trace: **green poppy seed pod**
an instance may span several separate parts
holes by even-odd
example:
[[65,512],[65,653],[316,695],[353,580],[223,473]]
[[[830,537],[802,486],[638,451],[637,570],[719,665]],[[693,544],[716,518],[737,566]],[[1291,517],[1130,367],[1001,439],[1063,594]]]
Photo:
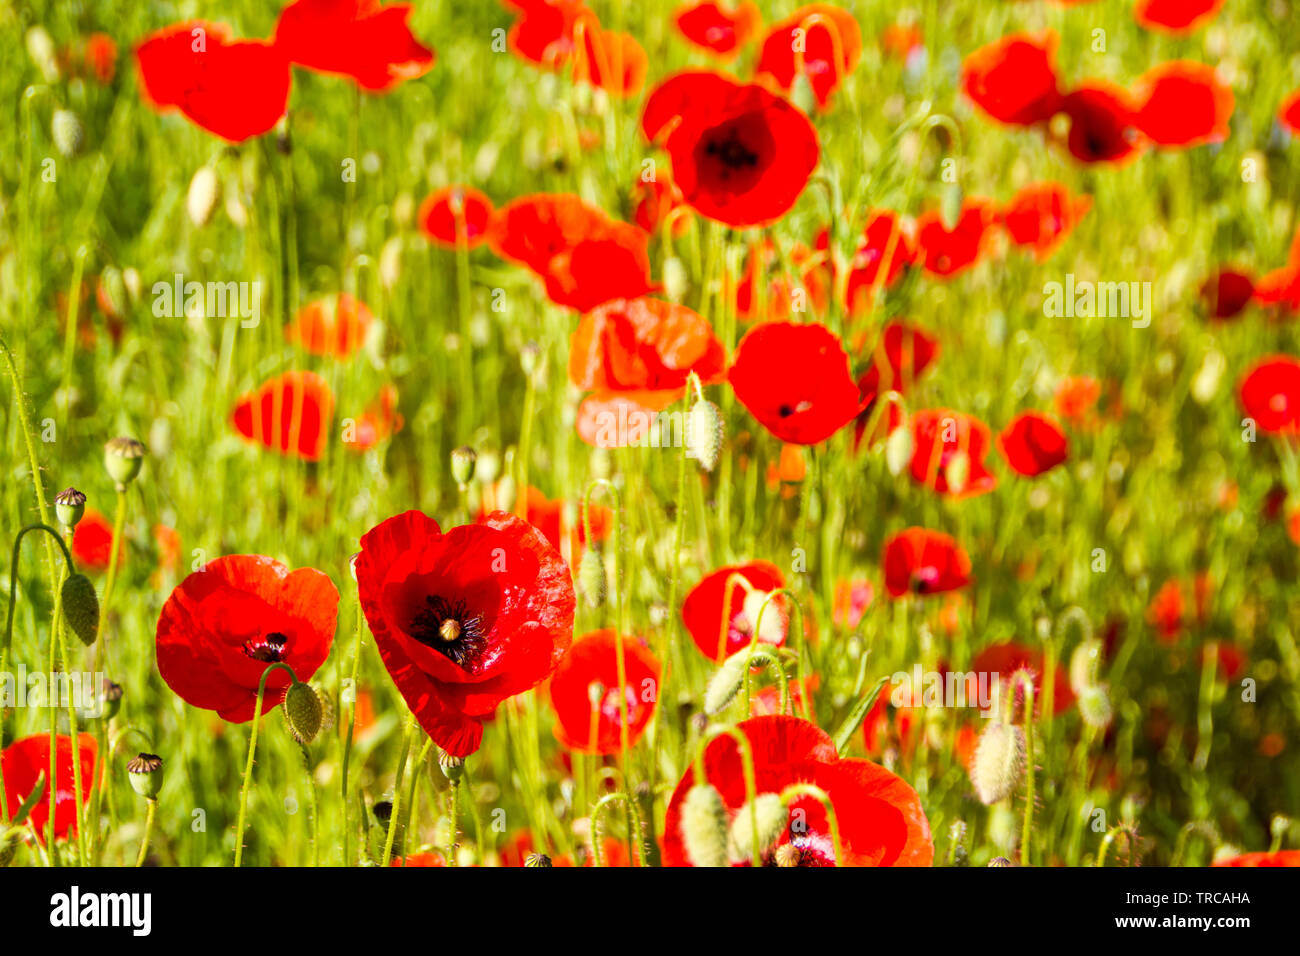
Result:
[[525,858],[524,867],[553,867],[551,857],[541,853],[531,853]]
[[989,861],[988,866],[996,868],[1003,867],[1013,867],[1014,865],[1008,858],[999,856]]
[[217,202],[220,190],[220,182],[216,172],[211,166],[206,165],[199,168],[192,177],[186,197],[186,208],[188,216],[195,227],[202,227],[208,223]]
[[84,129],[77,115],[71,111],[64,109],[56,109],[53,114],[51,128],[51,135],[56,148],[62,156],[70,158],[80,153],[84,142]]
[[961,494],[966,488],[969,478],[971,465],[969,455],[962,451],[957,451],[952,456],[944,470],[944,474],[949,490],[954,494]]
[[103,716],[107,719],[112,719],[119,713],[124,692],[122,686],[105,678],[101,692],[101,698],[103,706]]
[[971,771],[971,779],[980,800],[986,805],[991,805],[1009,796],[1018,784],[1025,768],[1025,738],[1022,728],[992,719],[979,738]]
[[964,198],[963,191],[959,183],[950,183],[945,185],[942,195],[940,211],[943,224],[946,230],[951,231],[955,229],[961,217]]
[[477,455],[474,449],[468,446],[460,446],[451,452],[451,469],[453,478],[460,486],[464,486],[473,478],[477,459]]
[[1077,696],[1077,704],[1081,718],[1089,726],[1098,729],[1103,729],[1110,725],[1113,715],[1113,709],[1106,688],[1100,684],[1081,689]]
[[440,751],[438,762],[443,775],[450,781],[457,781],[464,775],[464,759],[460,757],[455,757],[444,751]]
[[[758,850],[761,855],[779,839],[789,820],[789,811],[778,794],[764,792],[756,797],[752,807],[757,810]],[[729,858],[736,861],[751,861],[753,853],[754,822],[750,803],[745,803],[732,820],[728,835]]]
[[724,867],[728,865],[727,848],[727,813],[720,794],[711,784],[694,785],[687,793],[682,805],[680,827],[688,858],[696,867]]
[[697,460],[706,471],[711,471],[716,467],[724,436],[724,426],[721,412],[717,405],[705,399],[701,399],[692,405],[686,421],[685,437],[688,456]]
[[163,759],[157,755],[143,752],[127,761],[128,778],[133,789],[140,795],[149,800],[155,799],[160,792],[163,780]]
[[82,643],[87,646],[93,645],[96,640],[100,617],[100,609],[96,591],[92,582],[84,574],[74,573],[65,580],[61,588],[61,600],[64,617],[68,626]]
[[117,437],[108,441],[105,446],[105,463],[107,471],[116,483],[117,490],[121,491],[137,477],[140,471],[145,450],[144,444],[130,437]]
[[603,557],[595,547],[590,547],[585,550],[579,563],[578,576],[579,587],[590,607],[599,609],[607,598],[608,586]]
[[891,474],[897,478],[909,465],[913,456],[915,444],[911,429],[905,426],[896,427],[888,436],[885,445],[885,457],[887,466]]
[[86,495],[74,488],[70,487],[57,494],[54,500],[57,520],[65,529],[70,530],[74,528],[84,515],[86,499]]
[[731,702],[741,689],[746,671],[748,654],[746,650],[741,650],[725,660],[708,684],[704,700],[704,712],[712,717],[722,711]]
[[320,731],[324,716],[323,708],[319,695],[309,684],[294,681],[286,691],[283,702],[283,711],[289,733],[299,744],[306,745],[311,743]]
[[774,854],[774,861],[778,867],[783,868],[797,867],[801,861],[802,853],[795,845],[786,843],[778,847]]
[[672,302],[679,304],[684,301],[689,288],[689,281],[685,267],[681,259],[674,256],[666,259],[662,267],[662,280],[666,297]]

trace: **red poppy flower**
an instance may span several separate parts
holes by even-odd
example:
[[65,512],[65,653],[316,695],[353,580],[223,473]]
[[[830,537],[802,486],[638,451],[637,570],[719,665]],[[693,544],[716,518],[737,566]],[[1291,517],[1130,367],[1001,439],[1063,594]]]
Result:
[[[710,660],[720,662],[752,643],[755,625],[761,626],[760,642],[780,646],[786,639],[788,610],[784,594],[774,597],[762,612],[762,622],[756,620],[767,594],[784,586],[784,579],[779,569],[769,562],[758,561],[742,565],[722,567],[705,576],[687,595],[682,608],[683,621],[697,648]],[[748,582],[748,587],[737,582],[732,585],[729,609],[725,606],[727,598],[727,581],[734,573]],[[730,611],[725,646],[721,643],[724,610]]]
[[[867,400],[864,410],[858,417],[855,432],[855,444],[860,444],[875,408],[876,401],[882,392],[891,391],[906,393],[937,356],[940,347],[937,339],[921,329],[897,321],[887,324],[873,354],[873,363],[858,381],[860,392]],[[874,441],[902,425],[902,413],[895,403],[881,423],[881,430],[871,439]]]
[[1295,434],[1300,431],[1300,362],[1290,356],[1278,355],[1260,360],[1243,379],[1240,385],[1240,401],[1247,415],[1253,419],[1260,430],[1277,434]]
[[1050,256],[1092,207],[1091,196],[1072,197],[1067,187],[1057,182],[1035,183],[1022,188],[1002,211],[1001,219],[1014,244],[1033,248],[1038,259],[1042,261]]
[[581,21],[577,34],[580,38],[575,51],[573,70],[573,80],[602,90],[614,97],[630,97],[640,92],[648,69],[648,61],[645,51],[632,35],[602,29],[594,21],[594,17],[589,21]]
[[270,131],[286,113],[290,86],[290,66],[282,50],[263,41],[233,41],[226,26],[202,21],[190,21],[172,25],[151,35],[135,49],[145,100],[160,111],[175,108],[200,127],[233,143]]
[[1279,108],[1278,117],[1280,122],[1294,134],[1300,135],[1300,90],[1297,90],[1286,99]]
[[368,331],[375,319],[366,304],[349,294],[341,291],[336,297],[318,299],[303,307],[292,322],[285,327],[285,337],[313,355],[346,359],[364,344]]
[[[613,629],[604,629],[576,638],[550,680],[549,694],[556,715],[555,736],[562,745],[577,752],[591,754],[611,754],[619,752],[622,746],[623,705],[619,698],[619,681],[616,639]],[[628,747],[633,746],[641,736],[655,709],[661,670],[659,662],[640,639],[625,636],[617,640],[623,650]]]
[[1300,850],[1279,850],[1281,851],[1247,853],[1215,861],[1212,865],[1216,867],[1300,867]]
[[1063,98],[1061,109],[1071,118],[1066,148],[1080,162],[1122,164],[1137,158],[1147,145],[1136,128],[1135,108],[1127,90],[1099,79],[1082,84]]
[[561,556],[536,528],[506,512],[491,513],[480,523],[453,528],[444,534],[436,522],[418,511],[409,511],[384,521],[363,535],[356,570],[361,604],[382,660],[403,698],[429,736],[452,756],[464,757],[478,750],[484,725],[501,702],[536,686],[553,672],[571,642],[575,605],[572,577]]
[[[71,736],[56,735],[54,765],[55,785],[52,789],[48,784],[51,762],[49,734],[43,733],[13,741],[0,755],[2,766],[8,817],[12,819],[43,777],[43,793],[32,807],[27,818],[42,845],[47,838],[50,808],[50,792],[54,791],[54,834],[57,841],[77,833],[76,789],[73,762],[74,747]],[[82,804],[84,808],[94,777],[98,744],[93,734],[78,734],[77,747],[82,787]]]
[[1086,376],[1063,378],[1057,388],[1054,398],[1054,403],[1057,413],[1063,418],[1076,421],[1084,418],[1096,404],[1101,394],[1101,385],[1096,379]]
[[647,181],[639,179],[632,193],[634,208],[633,220],[639,227],[652,234],[672,220],[671,232],[673,236],[681,236],[690,222],[691,212],[685,205],[680,190],[667,173],[660,172],[653,180]]
[[602,211],[583,202],[578,196],[565,194],[539,194],[518,198],[494,212],[488,231],[488,244],[497,255],[530,269],[545,282],[548,296],[557,304],[586,312],[614,298],[635,298],[654,290],[649,280],[648,234],[633,225],[608,218]]
[[[1033,683],[1035,690],[1035,714],[1040,715],[1043,696],[1043,655],[1041,651],[1031,649],[1014,642],[1003,642],[986,648],[977,654],[971,665],[969,681],[973,684],[978,674],[986,673],[1001,677],[1005,682],[1018,670],[1026,668],[1034,673]],[[1075,699],[1065,668],[1058,663],[1053,680],[1053,715],[1059,715],[1073,706]],[[976,688],[968,686],[967,700],[976,700]]]
[[672,159],[674,178],[687,204],[706,217],[738,228],[771,224],[785,215],[797,200],[818,162],[819,148],[816,132],[804,113],[758,84],[740,85],[719,73],[687,71],[666,79],[649,95],[642,118],[642,130],[649,141],[663,145]]
[[1177,580],[1172,579],[1165,582],[1153,598],[1147,610],[1147,617],[1163,643],[1173,643],[1181,633],[1185,607],[1182,586]]
[[1162,146],[1186,147],[1225,140],[1229,132],[1228,123],[1234,109],[1234,97],[1230,88],[1219,79],[1213,67],[1191,61],[1170,61],[1159,65],[1146,73],[1137,82],[1135,126],[1151,141]]
[[[609,837],[603,837],[601,841],[602,865],[606,867],[623,868],[631,867],[633,864],[628,854],[626,842]],[[584,845],[578,849],[576,862],[575,855],[561,854],[552,858],[552,867],[594,867],[596,863],[590,845]]]
[[941,211],[937,209],[922,214],[917,220],[917,247],[923,267],[933,275],[946,278],[959,273],[975,265],[987,244],[987,237],[999,218],[994,203],[982,198],[970,197],[963,201],[961,214],[956,224],[950,230],[944,222]]
[[781,90],[790,91],[797,76],[801,74],[807,77],[819,107],[825,109],[843,77],[852,72],[861,56],[862,43],[859,25],[852,14],[831,4],[813,3],[802,7],[770,29],[763,43],[755,73],[761,78],[770,78]]
[[929,409],[916,412],[912,417],[914,450],[909,469],[913,479],[942,494],[964,497],[982,494],[992,490],[996,484],[996,477],[986,469],[985,458],[991,446],[991,433],[985,424],[972,416],[944,409]]
[[907,25],[900,23],[893,23],[886,27],[881,36],[881,47],[887,53],[901,60],[907,61],[914,52],[924,50],[924,38],[922,29],[915,24]]
[[400,431],[404,426],[404,418],[398,409],[398,394],[396,388],[389,383],[380,388],[377,396],[353,422],[350,434],[345,434],[344,441],[347,448],[356,453],[365,452]]
[[418,211],[417,218],[422,233],[436,244],[448,248],[456,248],[462,241],[466,248],[473,248],[481,244],[486,238],[493,210],[493,203],[483,192],[464,185],[454,185],[436,191],[425,198]]
[[[820,684],[820,676],[814,673],[802,680],[791,680],[788,684],[791,712],[795,714],[804,713],[806,700],[811,713],[811,697]],[[775,685],[768,685],[753,692],[750,703],[750,717],[781,714],[780,688]]]
[[291,454],[310,461],[319,461],[326,445],[334,404],[332,392],[324,379],[312,372],[290,371],[267,381],[256,390],[239,398],[232,414],[232,422],[236,430],[248,440],[286,455]]
[[105,33],[92,33],[87,39],[84,50],[84,60],[92,75],[101,85],[107,85],[112,82],[116,70],[117,46],[114,40]]
[[1300,266],[1290,262],[1287,266],[1268,272],[1256,282],[1253,293],[1254,300],[1264,306],[1275,306],[1283,310],[1292,312],[1300,311]]
[[[111,559],[113,528],[112,524],[103,514],[92,508],[87,508],[82,517],[75,527],[70,549],[80,568],[98,572],[107,569]],[[126,554],[125,538],[119,542],[118,556],[119,566]]]
[[[916,260],[913,230],[904,225],[897,213],[889,210],[873,210],[870,214],[856,253],[850,265],[846,294],[847,305],[850,313],[869,306],[871,294],[878,281],[882,288],[892,286],[901,275],[905,267],[913,264]],[[889,260],[884,279],[879,279],[880,270],[885,266],[887,256]]]
[[[260,679],[271,663],[284,662],[292,668],[299,681],[307,682],[327,658],[336,631],[338,592],[327,575],[309,567],[292,571],[272,558],[258,555],[233,555],[216,558],[188,576],[172,591],[161,611],[155,634],[158,671],[171,690],[192,706],[215,711],[225,721],[241,723],[253,718]],[[279,668],[267,680],[261,712],[265,713],[279,704],[290,678]]]
[[511,50],[522,59],[537,65],[555,69],[567,62],[574,50],[574,30],[579,19],[589,18],[594,21],[595,17],[583,0],[504,0],[506,5],[514,8],[520,15],[508,34],[507,41]]
[[980,109],[999,122],[1014,125],[1029,125],[1050,120],[1061,107],[1061,98],[1055,64],[1055,52],[1059,42],[1058,34],[1049,30],[1037,35],[1020,33],[1006,36],[969,54],[963,63],[962,84],[964,92]]
[[[837,860],[826,810],[818,799],[798,796],[787,804],[793,821],[772,846],[760,848],[763,865],[775,865],[779,852],[787,866],[930,866],[933,858],[933,845],[927,818],[915,790],[893,773],[864,759],[840,759],[829,735],[805,720],[783,716],[759,716],[736,724],[749,742],[757,794],[780,793],[795,783],[811,783],[829,796],[839,828],[843,858]],[[732,826],[747,825],[740,812],[747,802],[743,758],[734,739],[720,735],[704,749],[704,781],[697,781],[695,767],[690,768],[672,793],[663,830],[663,863],[668,866],[692,866],[682,834],[682,805],[688,791],[698,782],[706,782],[718,789]],[[732,866],[750,866],[750,859],[736,860]],[[783,851],[788,844],[797,852]]]
[[1240,271],[1225,268],[1220,270],[1204,284],[1201,291],[1202,297],[1207,304],[1211,317],[1218,320],[1230,319],[1240,314],[1251,302],[1255,289],[1254,282],[1250,275]]
[[407,24],[414,6],[402,3],[382,7],[379,0],[297,0],[282,9],[276,28],[275,41],[293,63],[315,71],[351,77],[363,89],[373,92],[387,92],[400,83],[423,75],[434,65],[435,53],[415,39]]
[[674,13],[674,23],[681,36],[689,42],[724,59],[732,59],[756,34],[762,22],[758,6],[750,0],[744,0],[731,9],[720,3],[707,1],[680,6]]
[[895,598],[908,594],[925,595],[955,590],[964,587],[970,582],[971,562],[966,552],[949,535],[919,527],[912,527],[891,536],[885,544],[882,561],[887,592]]
[[[778,320],[789,317],[792,312],[823,313],[828,307],[835,274],[829,253],[829,236],[827,230],[821,230],[816,240],[816,248],[812,249],[802,243],[794,243],[786,252],[784,262],[771,239],[751,242],[739,283],[735,285],[733,296],[738,319],[747,323],[762,319]],[[732,295],[730,276],[723,274],[723,296]],[[791,269],[789,273],[784,269],[787,261]],[[764,292],[764,301],[760,302],[760,291]],[[791,272],[799,277],[792,281]]]
[[741,340],[728,376],[737,398],[766,429],[783,442],[811,446],[827,439],[861,412],[864,403],[849,370],[848,356],[839,338],[822,325],[772,322],[755,326]]
[[1138,0],[1134,12],[1136,21],[1145,28],[1173,34],[1190,33],[1199,29],[1217,15],[1226,0]]
[[393,867],[443,867],[447,865],[442,855],[436,852],[425,852],[395,857],[389,865]]
[[1068,439],[1058,425],[1050,417],[1032,411],[1019,414],[997,438],[998,447],[1010,467],[1019,474],[1030,477],[1040,475],[1065,462],[1068,457]]

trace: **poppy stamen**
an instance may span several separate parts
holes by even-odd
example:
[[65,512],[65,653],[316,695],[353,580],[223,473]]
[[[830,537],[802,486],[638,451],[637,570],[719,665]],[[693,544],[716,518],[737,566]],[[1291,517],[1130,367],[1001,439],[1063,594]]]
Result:
[[439,652],[461,667],[470,667],[482,651],[485,641],[482,619],[469,613],[464,600],[458,600],[454,605],[446,599],[437,595],[426,596],[427,607],[414,618],[410,630],[411,634],[415,639]]
[[277,663],[283,660],[287,636],[278,632],[272,632],[257,638],[246,641],[243,647],[245,655],[260,662],[267,663]]

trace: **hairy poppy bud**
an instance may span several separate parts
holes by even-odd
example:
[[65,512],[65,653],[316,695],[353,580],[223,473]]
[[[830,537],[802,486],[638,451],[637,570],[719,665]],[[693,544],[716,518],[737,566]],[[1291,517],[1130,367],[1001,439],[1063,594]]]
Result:
[[720,793],[711,785],[706,783],[693,786],[688,792],[682,805],[680,828],[688,857],[696,867],[724,867],[728,865],[727,850],[727,815]]
[[219,180],[215,170],[210,166],[206,165],[199,168],[191,179],[186,200],[186,207],[189,218],[196,227],[202,227],[209,221],[219,195]]
[[116,483],[117,490],[121,491],[139,475],[145,450],[144,444],[130,437],[116,437],[108,441],[105,446],[105,463],[107,471]]
[[524,867],[552,867],[552,861],[550,857],[541,853],[531,853],[525,858]]
[[1097,729],[1103,729],[1109,725],[1113,716],[1113,711],[1106,688],[1100,685],[1085,687],[1077,696],[1077,703],[1080,715],[1086,724]]
[[1014,790],[1025,768],[1025,737],[1021,727],[992,720],[982,733],[977,745],[971,770],[971,778],[979,798],[987,806],[1008,797]]
[[56,109],[52,115],[51,136],[58,152],[65,157],[72,157],[80,153],[84,142],[84,129],[77,115],[71,111],[64,109]]
[[956,228],[961,217],[964,199],[963,191],[959,183],[950,183],[945,185],[942,196],[940,210],[941,220],[945,229],[951,232]]
[[61,589],[61,600],[65,621],[74,634],[87,646],[91,646],[96,640],[100,616],[100,609],[96,591],[92,582],[84,574],[76,573],[69,576],[64,582]]
[[70,530],[74,528],[84,515],[86,499],[86,495],[74,488],[70,487],[58,493],[54,500],[57,519],[64,528]]
[[608,588],[603,558],[596,548],[588,548],[583,554],[579,563],[578,578],[579,587],[591,608],[600,608],[606,600]]
[[451,469],[453,478],[459,486],[464,486],[473,478],[477,457],[475,450],[468,446],[460,446],[451,452]]
[[163,759],[156,754],[140,753],[135,757],[129,760],[126,766],[131,786],[138,794],[150,800],[155,799],[160,791],[163,780]]
[[310,685],[302,682],[293,682],[284,694],[283,709],[287,727],[291,736],[301,745],[309,744],[315,739],[323,724],[324,712],[320,697]]
[[770,592],[750,588],[745,594],[743,604],[744,615],[748,619],[751,629],[758,632],[760,641],[771,644],[779,644],[784,637],[786,626],[785,610],[775,597],[769,600]]
[[1071,656],[1069,667],[1069,678],[1071,688],[1077,696],[1096,683],[1097,668],[1103,649],[1100,641],[1095,638],[1081,641]]
[[911,429],[905,426],[900,426],[892,431],[886,439],[885,448],[886,464],[892,476],[898,476],[907,468],[913,456],[915,444]]
[[724,426],[721,413],[717,405],[710,401],[702,399],[694,403],[690,410],[686,423],[685,439],[688,456],[697,460],[706,471],[712,471],[717,464],[724,434]]
[[438,760],[441,771],[446,778],[451,781],[457,781],[463,776],[464,770],[464,762],[463,758],[453,756],[444,751],[440,751]]
[[711,716],[721,712],[739,692],[742,686],[747,665],[748,652],[742,649],[725,660],[708,684],[704,700],[704,712]]
[[970,473],[970,458],[968,454],[962,451],[958,451],[953,454],[944,471],[948,487],[953,494],[961,494],[966,488]]
[[665,294],[669,301],[676,303],[680,303],[684,300],[689,288],[689,283],[685,266],[679,257],[669,257],[663,262],[662,271],[662,278]]
[[757,795],[753,805],[746,803],[732,820],[728,836],[728,847],[731,859],[739,861],[751,860],[753,853],[754,826],[753,813],[757,810],[758,848],[760,855],[777,840],[785,829],[789,818],[789,812],[779,795],[771,792]]

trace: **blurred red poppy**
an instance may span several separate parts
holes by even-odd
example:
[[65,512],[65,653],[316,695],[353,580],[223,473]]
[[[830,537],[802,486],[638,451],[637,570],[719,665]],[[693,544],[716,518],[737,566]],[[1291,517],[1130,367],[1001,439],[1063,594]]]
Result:
[[493,209],[492,201],[482,192],[469,186],[453,185],[436,191],[427,196],[420,205],[417,217],[421,232],[435,244],[448,248],[456,248],[462,243],[468,248],[474,248],[486,240]]
[[850,373],[848,356],[839,338],[823,325],[770,322],[753,327],[741,340],[728,376],[737,398],[764,427],[781,441],[809,446],[825,440],[854,418],[864,408],[860,393]]
[[[603,837],[601,841],[602,865],[606,867],[625,868],[633,865],[629,856],[626,842],[609,837]],[[560,854],[552,858],[552,867],[594,867],[596,863],[590,846],[584,845],[577,852],[577,862],[572,854]]]
[[285,114],[290,90],[290,65],[281,49],[262,41],[234,41],[227,26],[195,20],[171,25],[149,36],[134,50],[146,101],[161,112],[174,108],[208,132],[236,143],[271,130]]
[[1063,98],[1061,109],[1071,119],[1066,148],[1080,162],[1123,164],[1137,158],[1148,145],[1136,128],[1135,106],[1128,92],[1121,87],[1101,80],[1092,80],[1081,84]]
[[398,409],[398,390],[389,383],[381,387],[377,396],[354,421],[350,434],[345,434],[344,441],[347,448],[356,453],[365,452],[400,431],[406,422]]
[[996,484],[996,477],[986,468],[985,459],[991,446],[991,436],[987,425],[970,415],[943,409],[925,409],[912,414],[914,449],[909,468],[912,478],[940,493],[960,497],[974,496],[992,491]]
[[697,47],[711,52],[722,59],[731,59],[756,35],[761,25],[761,16],[757,5],[750,0],[742,0],[732,9],[721,3],[707,0],[680,6],[673,15],[674,24],[682,37]]
[[394,857],[390,866],[395,867],[443,867],[447,865],[441,853],[433,852],[426,852]]
[[511,50],[523,60],[553,70],[566,63],[574,51],[574,28],[580,18],[596,19],[583,0],[502,0],[505,5],[516,10],[519,16],[508,33],[507,41]]
[[[328,656],[335,634],[339,593],[327,575],[310,567],[293,571],[266,555],[232,555],[216,558],[188,576],[172,591],[161,611],[155,634],[158,671],[171,690],[192,706],[215,711],[224,720],[240,724],[253,718],[260,679],[270,664],[280,662],[290,665],[299,681],[308,682]],[[290,682],[288,675],[278,668],[267,680],[261,711],[265,713],[279,704]]]
[[[752,643],[755,625],[762,627],[759,642],[780,646],[787,637],[788,606],[784,594],[773,597],[762,612],[762,622],[756,620],[768,594],[783,587],[785,583],[779,568],[769,562],[757,561],[746,564],[722,567],[705,576],[687,595],[682,608],[683,621],[697,648],[710,660],[720,662]],[[730,606],[726,605],[728,579],[734,574],[745,580],[747,585],[736,582],[731,585]],[[724,611],[730,611],[724,645],[722,631]]]
[[494,512],[478,523],[442,531],[437,522],[418,511],[408,511],[382,522],[362,536],[356,571],[361,605],[382,660],[403,698],[429,736],[452,756],[464,757],[478,750],[486,722],[501,702],[536,686],[553,672],[571,642],[576,601],[570,571],[559,554],[535,527],[509,513]]
[[1101,386],[1097,380],[1088,376],[1077,376],[1062,379],[1057,388],[1054,398],[1054,404],[1057,412],[1063,418],[1076,421],[1081,420],[1094,408],[1101,394]]
[[1196,31],[1217,15],[1226,0],[1138,0],[1134,10],[1134,16],[1138,23],[1145,28],[1173,34],[1188,33]]
[[806,76],[819,107],[825,110],[842,79],[854,70],[860,57],[862,48],[861,30],[855,18],[850,12],[828,3],[813,3],[799,8],[792,14],[770,28],[762,45],[755,74],[761,79],[769,79],[784,91],[790,92],[798,75]]
[[1188,147],[1201,144],[1222,142],[1229,134],[1228,123],[1234,109],[1234,97],[1230,88],[1219,79],[1213,66],[1189,61],[1170,61],[1152,68],[1137,81],[1135,97],[1138,104],[1134,121],[1138,130],[1153,142],[1161,146]]
[[[72,737],[56,734],[54,762],[55,786],[51,788],[48,784],[51,762],[49,734],[43,733],[19,739],[9,744],[0,755],[4,780],[7,815],[11,820],[40,782],[44,792],[30,809],[27,820],[42,846],[47,839],[52,789],[54,794],[54,834],[57,841],[77,833],[77,811]],[[97,743],[93,734],[78,734],[77,753],[79,759],[82,790],[82,805],[84,809],[94,778],[97,754]]]
[[[587,540],[587,530],[582,507],[575,503],[572,507],[572,517],[566,519],[567,502],[561,499],[550,500],[539,490],[530,486],[525,495],[525,520],[539,530],[572,567],[577,567]],[[505,485],[501,482],[484,486],[482,493],[482,507],[475,519],[482,522],[495,510],[515,511],[519,502],[505,500]],[[612,511],[604,505],[592,504],[591,509],[590,529],[592,541],[600,542],[606,540],[612,531]]]
[[[847,309],[852,313],[870,306],[872,293],[879,282],[881,288],[892,286],[901,275],[904,269],[916,261],[914,230],[902,222],[898,214],[890,210],[873,210],[869,215],[862,237],[850,266],[846,292]],[[888,261],[884,279],[878,275]]]
[[[923,329],[895,320],[886,325],[872,354],[872,364],[858,382],[862,395],[870,397],[871,403],[883,391],[906,392],[938,356],[940,348],[938,340]],[[869,407],[863,414],[869,414]]]
[[319,460],[325,448],[334,407],[333,395],[326,381],[314,372],[290,371],[267,381],[253,392],[242,396],[236,404],[231,416],[232,424],[239,433],[252,442],[287,455],[294,455],[310,461]]
[[947,534],[919,527],[911,527],[890,537],[885,544],[882,561],[886,590],[894,599],[908,594],[925,595],[957,590],[970,583],[971,561],[966,552]]
[[313,355],[347,359],[362,346],[374,318],[368,307],[354,296],[341,291],[337,296],[315,300],[302,308],[292,322],[285,327],[285,337]]
[[920,27],[914,24],[893,23],[886,27],[881,36],[881,46],[884,51],[898,59],[906,61],[912,56],[915,51],[924,51],[924,35]]
[[1031,125],[1050,120],[1062,105],[1055,64],[1055,52],[1059,42],[1058,34],[1049,30],[1037,35],[1022,33],[1008,35],[969,54],[963,63],[962,86],[966,94],[980,109],[999,122],[1014,125]]
[[1019,414],[997,438],[997,446],[1010,467],[1018,474],[1031,477],[1045,473],[1066,461],[1069,453],[1068,439],[1058,425],[1050,418],[1042,413],[1030,411]]
[[1201,294],[1209,309],[1211,317],[1218,320],[1230,319],[1240,314],[1251,302],[1255,289],[1254,282],[1249,274],[1232,269],[1223,268],[1206,281],[1201,290]]
[[414,5],[405,2],[382,7],[380,0],[297,0],[282,9],[275,32],[275,43],[294,64],[319,72],[345,76],[354,79],[361,88],[371,92],[387,92],[400,83],[423,75],[434,65],[436,55],[413,36],[407,24]]
[[577,752],[591,754],[614,754],[622,749],[623,704],[620,700],[617,643],[622,645],[628,746],[635,746],[655,710],[661,670],[659,662],[640,639],[624,636],[616,640],[613,629],[604,629],[576,638],[550,679],[549,694],[556,715],[555,736],[562,745]]
[[[797,679],[789,681],[789,692],[791,712],[795,714],[805,713],[805,701],[811,713],[812,697],[820,683],[820,676],[814,673],[801,680]],[[775,685],[769,685],[752,692],[750,704],[750,717],[781,714],[780,688]]]
[[1215,861],[1212,865],[1216,867],[1300,867],[1300,850],[1278,850],[1280,851],[1246,853]]
[[[79,566],[84,570],[99,571],[106,570],[110,562],[112,547],[113,526],[108,518],[93,508],[86,508],[82,517],[75,527],[70,549]],[[119,542],[118,557],[119,565],[126,557],[125,538]]]
[[[969,682],[974,683],[978,674],[986,673],[999,676],[1004,683],[1019,669],[1028,669],[1034,673],[1033,683],[1035,690],[1035,715],[1041,715],[1043,695],[1043,679],[1042,670],[1044,661],[1042,652],[1013,642],[1005,642],[987,647],[976,655],[970,667]],[[1073,706],[1075,699],[1065,668],[1057,664],[1053,681],[1053,715],[1059,715]],[[968,700],[976,700],[974,687],[968,689]]]
[[961,214],[951,230],[945,223],[940,209],[931,210],[919,216],[916,223],[918,256],[924,268],[932,275],[945,278],[958,274],[975,265],[987,244],[991,229],[998,221],[997,209],[991,201],[978,197],[969,197],[963,200]]
[[639,93],[644,83],[648,67],[648,59],[642,46],[632,35],[601,29],[592,17],[580,20],[575,36],[578,41],[575,50],[573,69],[574,80],[602,90],[614,97],[630,97]]
[[[826,808],[818,799],[807,795],[790,798],[787,805],[792,821],[771,846],[759,848],[762,865],[821,866],[929,866],[934,856],[928,820],[915,791],[897,775],[864,759],[840,759],[830,736],[806,720],[783,716],[759,716],[735,725],[749,742],[757,794],[780,794],[793,784],[810,783],[828,794],[838,826],[843,857],[837,860]],[[690,788],[707,781],[720,793],[731,826],[749,825],[742,809],[747,802],[746,777],[738,744],[730,736],[720,736],[709,743],[704,752],[704,781],[697,780],[695,767],[688,770],[672,794],[663,829],[663,863],[668,866],[693,866],[682,833],[682,805]],[[731,859],[732,866],[750,866],[751,859]]]
[[758,84],[741,85],[716,72],[688,71],[673,75],[659,84],[646,101],[641,127],[647,139],[664,147],[673,161],[673,176],[687,204],[706,217],[736,227],[768,225],[784,216],[797,200],[817,164],[820,152],[816,133],[805,114]]
[[1091,208],[1093,199],[1086,195],[1072,197],[1067,187],[1057,181],[1032,184],[1021,189],[1001,212],[1001,220],[1015,245],[1032,247],[1039,262],[1045,260],[1054,252]]
[[691,211],[685,204],[680,190],[667,173],[661,172],[648,182],[639,178],[631,196],[635,207],[633,218],[637,225],[652,235],[671,219],[671,231],[673,236],[683,235],[690,221]]
[[1300,89],[1288,96],[1279,108],[1278,119],[1284,126],[1294,134],[1300,135]]
[[112,82],[116,71],[117,46],[114,40],[106,34],[97,32],[92,34],[87,38],[84,49],[84,61],[92,76],[102,85],[107,85]]
[[1268,433],[1293,435],[1300,431],[1300,362],[1287,355],[1276,355],[1258,361],[1241,381],[1239,393],[1242,407],[1260,430]]

